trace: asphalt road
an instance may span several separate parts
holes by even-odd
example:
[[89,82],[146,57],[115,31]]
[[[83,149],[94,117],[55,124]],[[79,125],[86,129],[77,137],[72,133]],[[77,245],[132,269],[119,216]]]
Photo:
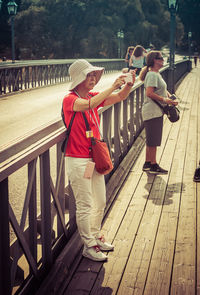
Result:
[[[61,107],[63,98],[68,92],[68,83],[46,87],[42,88],[38,88],[27,91],[21,92],[11,95],[0,98],[0,150],[4,148],[10,144],[18,138],[23,136],[27,133],[32,132],[36,129],[45,124],[55,119],[60,118]],[[116,72],[109,74],[105,74],[97,85],[94,89],[94,91],[99,91],[106,88],[113,83],[116,78],[122,73],[120,72]]]

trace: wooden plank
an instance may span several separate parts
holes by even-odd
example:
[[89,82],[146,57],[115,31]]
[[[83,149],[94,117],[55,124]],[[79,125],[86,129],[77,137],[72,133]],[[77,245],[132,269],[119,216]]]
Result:
[[[111,214],[108,215],[105,222],[103,226],[103,232],[109,241],[113,241],[114,238],[119,228],[124,217],[124,215],[128,207],[133,194],[133,186],[129,185],[128,190],[123,187],[120,193],[120,197],[116,200],[112,209]],[[80,264],[76,272],[77,275],[75,275],[64,293],[67,294],[73,293],[78,291],[76,290],[85,290],[88,288],[87,281],[80,279],[86,272],[87,276],[87,280],[90,281],[90,285],[92,288],[92,281],[93,285],[96,280],[98,272],[102,269],[102,263],[96,263],[91,261],[87,259],[83,259]],[[130,174],[130,177],[128,177],[128,184],[133,183],[133,174]],[[97,267],[96,272],[96,277],[94,274],[94,266]],[[88,272],[88,269],[93,270]],[[106,267],[107,263],[103,265]],[[110,260],[110,254],[109,257]]]
[[[197,209],[197,262],[196,266],[197,276],[197,295],[200,295],[200,183],[196,183],[196,191]],[[196,168],[199,163],[200,159],[200,111],[199,113],[200,107],[200,95],[199,96],[198,94],[197,111],[197,117],[198,115],[197,122],[197,149]],[[197,82],[199,89],[198,88],[198,93],[200,94],[200,70],[198,67],[198,77]]]
[[[110,257],[111,257],[115,256],[115,253],[117,253],[116,255],[116,259],[119,264],[117,264],[118,265],[121,267],[121,265],[125,265],[125,261],[124,263],[122,263],[124,259],[121,259],[121,257],[118,252],[116,251],[117,247],[117,245],[116,244],[115,251],[114,250],[113,254],[109,254],[109,261],[107,265],[104,267],[111,269],[115,269],[115,273],[118,273],[119,273],[118,276],[122,273],[120,271],[118,272],[118,266],[117,268],[115,262],[115,266],[111,267],[110,266]],[[139,173],[141,176],[141,168],[144,160],[141,160],[140,167]],[[123,226],[120,228],[120,232],[124,233],[125,232],[126,234],[125,228],[124,230]],[[96,288],[93,289],[92,294],[96,294],[97,290],[97,285]],[[164,141],[167,139],[168,133],[169,132],[165,132],[165,137]],[[124,248],[126,248],[127,251],[127,246],[125,247],[125,241],[123,239],[123,248]],[[116,277],[115,277],[112,285],[116,285]],[[146,188],[151,185],[148,180]],[[121,240],[119,240],[119,247],[122,245]],[[134,232],[133,227],[134,226],[130,226],[130,227],[132,230],[132,232]],[[111,286],[110,285],[111,282],[109,280],[109,285],[107,282],[107,286]],[[168,131],[169,131],[170,126],[168,123]],[[144,157],[144,152],[141,158],[140,156],[141,159]],[[109,276],[112,278],[113,278],[113,274]],[[134,220],[134,225],[137,224]],[[119,279],[118,277],[118,282],[119,282],[120,277]],[[139,219],[137,215],[137,220]],[[105,281],[105,276],[104,278],[104,283]],[[153,178],[151,175],[150,178]],[[126,225],[126,222],[123,223]],[[137,169],[134,170],[137,171]],[[135,204],[134,204],[135,206],[137,205]],[[127,228],[129,226],[128,224]],[[120,256],[120,260],[119,257],[119,255]],[[117,240],[116,238],[115,241]],[[107,266],[108,264],[108,268]],[[126,235],[127,237],[127,234]]]
[[[143,290],[146,278],[146,273],[147,273],[153,247],[154,240],[154,236],[156,236],[157,224],[159,221],[159,216],[161,213],[160,207],[155,208],[162,203],[163,199],[163,190],[166,186],[167,176],[156,176],[153,187],[151,189],[149,197],[149,201],[145,209],[144,216],[139,229],[138,234],[128,261],[121,283],[118,294],[126,294],[131,287],[134,294],[140,294]],[[164,155],[164,163],[169,165],[172,160],[173,143],[169,140],[168,148]],[[164,132],[164,136],[166,136],[167,132]],[[151,199],[154,204],[151,204]],[[160,154],[163,152],[160,150]],[[175,147],[175,140],[174,145]]]
[[[184,112],[182,113],[180,125],[174,124],[171,132],[168,139],[169,143],[173,140],[177,138],[177,142],[175,152],[173,159],[168,183],[159,226],[152,257],[149,269],[147,280],[145,287],[144,294],[168,294],[169,290],[170,282],[171,272],[173,261],[173,256],[175,244],[176,233],[176,229],[178,217],[179,205],[182,186],[182,178],[184,161],[179,159],[184,159],[186,149],[187,133],[182,131],[187,127],[188,123],[188,119]],[[170,150],[171,144],[168,145],[168,150],[165,154],[167,155]],[[180,151],[179,146],[183,147]]]
[[[144,162],[145,153],[144,149],[129,173],[127,180],[121,189],[108,214],[103,226],[103,232],[109,241],[114,242],[115,250],[108,254],[108,262],[104,264],[92,262],[87,259],[82,259],[76,273],[64,294],[89,294],[93,295],[100,294],[169,294],[171,274],[173,277],[171,294],[193,294],[195,266],[193,242],[196,234],[196,225],[194,226],[196,218],[196,199],[200,194],[192,189],[200,185],[192,182],[194,163],[196,151],[195,141],[193,137],[197,129],[193,124],[197,124],[197,119],[194,114],[198,114],[198,107],[197,102],[192,105],[195,91],[195,82],[200,88],[200,82],[194,79],[194,74],[189,74],[182,83],[177,92],[178,96],[182,98],[181,109],[181,120],[173,125],[165,118],[162,146],[158,151],[158,162],[165,168],[170,170],[169,175],[157,176],[155,177],[142,172],[142,166]],[[196,269],[198,279],[200,276],[198,271],[200,264],[200,256],[198,251]],[[182,268],[185,281],[179,277],[181,267]],[[200,226],[199,222],[200,212],[197,216],[197,230]],[[200,244],[200,239],[197,232],[197,244]],[[197,210],[199,213],[200,205],[197,203]],[[174,271],[173,264],[174,258],[176,262]],[[176,224],[179,225],[177,234]],[[200,287],[197,282],[197,288]],[[182,176],[184,181],[182,184]]]
[[[114,241],[115,246],[115,250],[113,253],[109,253],[109,261],[104,267],[99,276],[102,277],[102,273],[105,273],[103,282],[100,287],[98,282],[102,280],[97,281],[91,293],[92,294],[97,294],[101,288],[111,287],[114,293],[117,291],[118,286],[121,279],[122,273],[126,265],[133,242],[137,234],[137,232],[147,201],[148,194],[146,194],[146,191],[151,188],[155,176],[149,176],[145,173],[142,173],[142,167],[144,160],[144,150],[141,157],[141,159],[133,168],[133,174],[132,179],[130,184],[126,183],[125,187],[132,190],[134,194],[134,198],[131,203],[124,218],[120,228]],[[134,193],[133,187],[136,177],[140,177],[140,182],[137,186]],[[167,134],[166,134],[164,142],[167,138]],[[141,200],[141,195],[144,197]]]
[[189,95],[191,103],[191,109],[187,112],[190,113],[190,118],[188,122],[188,135],[187,146],[184,169],[183,180],[184,189],[182,192],[181,197],[179,219],[177,231],[177,235],[175,252],[173,269],[171,285],[171,294],[195,294],[196,274],[195,275],[196,255],[196,206],[195,193],[194,189],[195,185],[192,181],[193,174],[195,166],[196,158],[196,120],[197,116],[195,115],[197,106],[195,96],[196,98],[196,90],[195,88],[196,80],[194,76],[193,77]]

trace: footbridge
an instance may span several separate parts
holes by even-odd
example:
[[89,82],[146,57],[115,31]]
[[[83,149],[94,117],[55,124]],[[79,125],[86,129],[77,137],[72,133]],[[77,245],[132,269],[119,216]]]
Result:
[[[145,136],[141,116],[141,108],[144,97],[144,84],[138,81],[133,87],[128,99],[113,106],[100,110],[101,124],[103,135],[109,147],[115,169],[106,178],[107,202],[102,231],[115,246],[115,250],[108,254],[108,263],[94,262],[82,257],[81,252],[83,246],[77,231],[75,215],[75,204],[72,191],[67,180],[67,168],[61,152],[61,145],[65,135],[65,129],[57,110],[60,110],[62,98],[59,94],[66,92],[66,80],[53,86],[39,85],[30,91],[5,85],[0,100],[0,107],[3,111],[4,121],[10,116],[10,112],[18,108],[25,117],[20,117],[25,129],[17,128],[13,131],[15,124],[12,120],[1,130],[0,161],[0,294],[55,294],[60,295],[79,294],[199,294],[200,290],[199,220],[200,212],[199,204],[200,186],[193,182],[193,174],[200,156],[200,117],[199,112],[200,68],[191,68],[191,62],[187,60],[177,61],[174,75],[181,114],[180,120],[173,124],[165,117],[162,145],[158,154],[158,162],[169,171],[168,175],[154,176],[142,172],[144,157]],[[28,107],[34,109],[34,99],[42,99],[43,95],[46,99],[44,107],[36,108],[35,115],[28,120],[30,114],[25,112]],[[123,64],[119,63],[118,67],[104,75],[105,83],[119,75]],[[45,105],[53,91],[58,99],[51,107],[54,111],[47,115],[49,108]],[[160,72],[168,83],[169,68],[167,64]],[[24,104],[20,105],[20,95]],[[39,118],[43,113],[44,121]],[[22,69],[22,77],[26,70]]]

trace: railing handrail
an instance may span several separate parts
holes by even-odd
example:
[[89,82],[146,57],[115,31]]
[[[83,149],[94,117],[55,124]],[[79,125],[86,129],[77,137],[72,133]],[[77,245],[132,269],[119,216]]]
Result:
[[[1,62],[0,65],[0,69],[13,68],[18,68],[28,66],[54,65],[66,64],[70,64],[74,62],[74,61],[78,59],[46,59],[42,60],[25,60],[15,61],[15,63],[9,62]],[[89,58],[89,59],[86,58],[87,61],[91,63],[102,62],[118,62],[125,61],[122,59],[93,59]]]
[[[19,61],[15,63],[0,63],[0,97],[9,93],[46,86],[66,82],[71,80],[68,71],[70,64],[74,62],[74,59],[65,60],[43,60],[23,61]],[[88,59],[88,61],[97,66],[101,66],[105,68],[105,73],[116,71],[120,71],[125,65],[125,61],[122,59]]]

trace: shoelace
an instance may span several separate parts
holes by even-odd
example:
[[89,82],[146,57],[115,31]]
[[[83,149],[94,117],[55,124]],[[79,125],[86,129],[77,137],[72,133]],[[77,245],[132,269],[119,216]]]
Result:
[[102,243],[105,243],[105,238],[103,234],[99,239]]
[[94,248],[96,252],[96,253],[100,252],[100,250],[99,246],[95,245],[97,246],[94,246]]

